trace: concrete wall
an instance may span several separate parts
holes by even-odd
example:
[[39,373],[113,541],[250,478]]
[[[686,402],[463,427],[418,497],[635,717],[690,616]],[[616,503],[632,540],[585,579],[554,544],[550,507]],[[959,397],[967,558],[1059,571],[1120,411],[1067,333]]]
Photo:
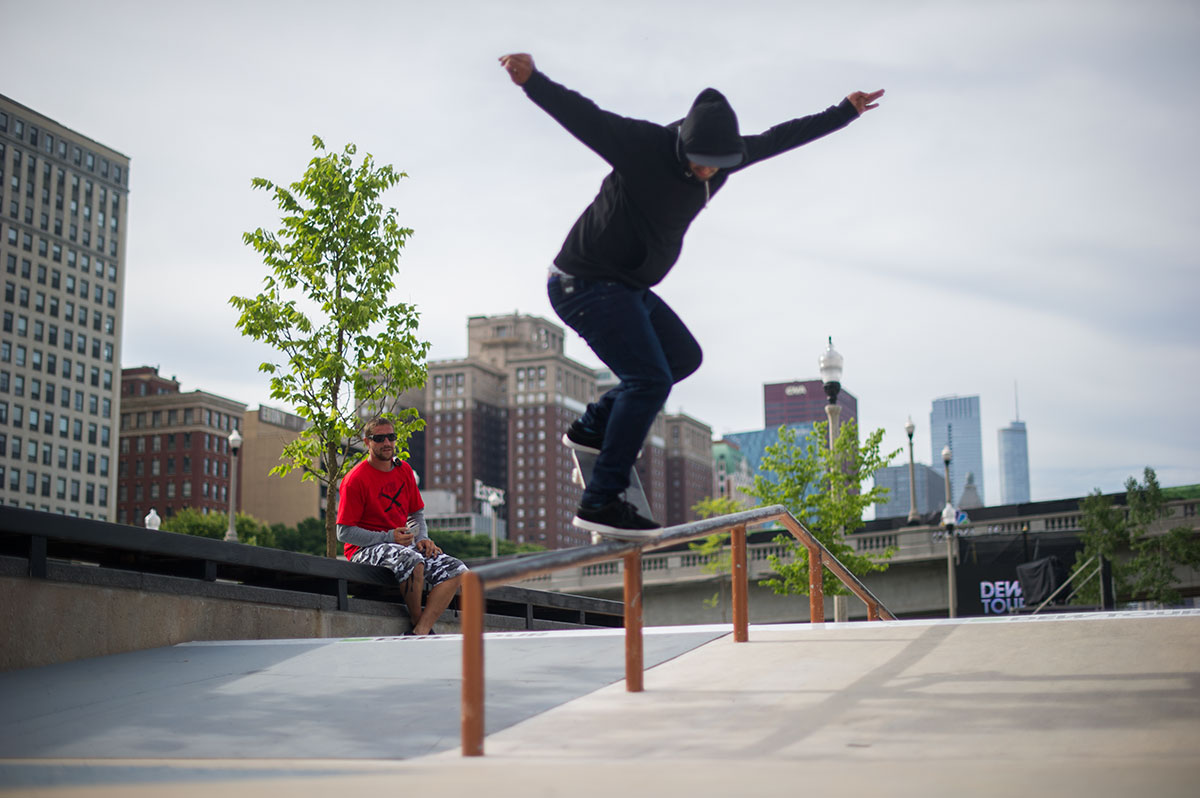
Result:
[[[194,641],[350,637],[400,635],[411,627],[406,612],[396,606],[381,603],[370,613],[272,605],[239,600],[148,592],[142,590],[66,583],[7,576],[0,578],[0,642],[0,672]],[[438,627],[438,632],[458,632],[457,620],[447,614]]]
[[[724,575],[701,580],[643,584],[643,619],[646,626],[731,623],[730,577]],[[868,575],[862,579],[868,589],[892,612],[899,617],[945,616],[947,605],[947,577],[945,561],[919,561],[894,564],[885,572]],[[809,601],[807,596],[780,596],[751,578],[748,593],[750,623],[793,623],[809,621]],[[621,588],[585,589],[573,591],[580,594],[620,601],[623,597]],[[856,597],[850,594],[847,598],[849,620],[866,620],[866,606]],[[825,618],[834,620],[833,597],[825,596]]]

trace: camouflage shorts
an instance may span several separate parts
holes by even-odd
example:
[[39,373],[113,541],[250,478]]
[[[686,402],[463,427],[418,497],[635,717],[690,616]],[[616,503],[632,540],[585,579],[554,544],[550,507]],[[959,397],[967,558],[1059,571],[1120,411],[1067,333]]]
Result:
[[385,567],[392,571],[400,583],[407,582],[418,564],[424,563],[424,582],[426,587],[432,587],[466,571],[467,567],[462,561],[443,553],[433,557],[426,557],[412,547],[394,543],[382,543],[358,549],[350,560],[353,562]]

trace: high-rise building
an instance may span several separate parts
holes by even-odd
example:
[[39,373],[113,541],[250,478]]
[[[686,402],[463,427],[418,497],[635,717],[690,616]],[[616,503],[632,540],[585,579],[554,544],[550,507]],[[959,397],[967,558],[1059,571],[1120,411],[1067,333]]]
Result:
[[427,425],[423,434],[410,440],[410,460],[425,489],[451,491],[461,512],[482,512],[481,500],[474,496],[475,481],[506,490],[505,503],[499,509],[510,539],[559,549],[589,543],[591,534],[575,529],[570,523],[582,492],[570,479],[573,465],[569,450],[561,444],[561,436],[596,395],[596,372],[564,355],[562,328],[540,317],[515,314],[473,318],[468,319],[468,358],[429,362],[426,387],[402,393],[395,406],[418,408]]
[[1001,500],[1004,505],[1026,503],[1031,500],[1029,464],[1026,425],[1024,421],[1014,420],[1009,426],[998,431],[998,441]]
[[[738,447],[747,464],[751,474],[759,474],[761,462],[768,447],[779,443],[779,427],[771,427],[766,429],[747,432],[726,434],[723,439]],[[795,434],[796,441],[802,445],[806,437],[813,432],[813,423],[797,423],[784,425]]]
[[[229,434],[241,426],[246,404],[202,391],[180,392],[178,380],[161,377],[156,367],[123,368],[116,521],[140,526],[151,507],[165,520],[187,506],[202,512],[229,513],[231,474]],[[240,511],[243,490],[233,497]]]
[[709,426],[684,414],[665,415],[666,441],[666,457],[667,504],[665,516],[656,516],[656,520],[668,527],[696,520],[700,517],[692,508],[700,501],[713,496],[712,430]]
[[[813,424],[827,420],[825,409],[827,400],[822,381],[817,379],[769,384],[764,384],[764,416],[766,429],[777,429],[780,425],[803,424]],[[842,410],[839,423],[857,419],[857,398],[843,388],[839,393],[837,404]]]
[[[875,518],[907,517],[911,507],[911,501],[909,489],[909,465],[889,466],[874,472],[874,482],[877,487],[887,488],[889,492],[885,501],[875,504]],[[942,472],[927,465],[916,462],[913,471],[918,515],[925,516],[940,511],[944,506],[944,476]]]
[[967,474],[972,473],[980,502],[985,505],[980,403],[979,396],[950,396],[933,400],[930,417],[931,455],[933,464],[942,464],[942,449],[948,445],[951,450],[950,476],[952,497],[957,506],[967,483]]
[[0,335],[0,503],[102,520],[113,519],[117,480],[117,437],[113,432],[120,401],[119,369],[126,241],[129,158],[0,94],[0,260],[4,265],[3,331]]

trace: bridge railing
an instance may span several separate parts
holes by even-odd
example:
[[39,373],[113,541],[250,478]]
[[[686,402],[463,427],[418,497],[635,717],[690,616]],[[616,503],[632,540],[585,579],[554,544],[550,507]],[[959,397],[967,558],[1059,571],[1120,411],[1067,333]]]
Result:
[[624,558],[625,652],[625,677],[628,692],[643,691],[642,582],[641,555],[649,551],[727,531],[731,532],[733,625],[735,643],[748,641],[748,589],[746,543],[746,526],[777,521],[806,548],[809,562],[810,621],[816,623],[824,621],[823,575],[826,568],[866,604],[868,620],[895,620],[895,616],[783,506],[771,505],[667,528],[650,541],[635,542],[608,541],[592,546],[556,551],[480,567],[464,574],[461,590],[462,666],[461,734],[463,756],[483,756],[484,725],[484,647],[483,624],[486,590],[556,571]]

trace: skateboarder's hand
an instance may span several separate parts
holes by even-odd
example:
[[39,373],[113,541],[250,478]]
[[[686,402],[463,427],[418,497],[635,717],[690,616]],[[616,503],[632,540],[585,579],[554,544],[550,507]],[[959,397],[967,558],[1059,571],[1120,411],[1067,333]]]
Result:
[[855,108],[860,116],[866,111],[878,107],[877,100],[884,95],[884,90],[867,93],[863,92],[853,92],[846,97]]
[[529,78],[534,70],[534,62],[531,55],[525,53],[503,55],[499,59],[501,65],[508,73],[513,82],[517,85],[523,85]]
[[392,530],[392,534],[394,542],[401,545],[411,545],[415,534],[408,532],[404,529],[397,528]]

